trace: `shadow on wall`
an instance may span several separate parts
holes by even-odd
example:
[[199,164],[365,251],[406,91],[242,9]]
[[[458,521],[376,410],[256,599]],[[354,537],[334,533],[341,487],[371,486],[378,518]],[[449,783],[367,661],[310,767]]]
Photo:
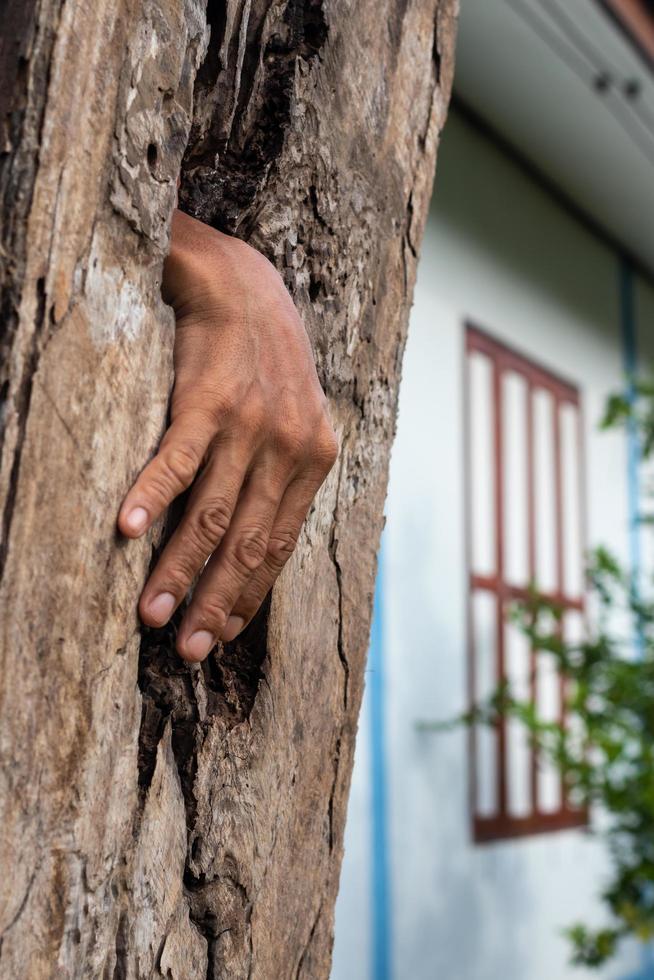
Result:
[[[435,198],[439,222],[447,225],[453,238],[466,237],[472,250],[483,247],[486,257],[492,256],[496,265],[504,267],[534,295],[557,296],[568,310],[576,312],[581,320],[587,318],[592,331],[612,328],[604,310],[614,305],[613,276],[599,282],[596,277],[580,275],[579,255],[594,251],[599,262],[605,261],[608,270],[615,262],[615,254],[562,209],[554,209],[547,191],[534,185],[531,177],[516,172],[515,165],[497,148],[491,147],[456,107],[448,117],[448,129],[439,154],[439,178]],[[487,165],[492,159],[494,163],[483,184],[474,176],[482,148]],[[515,208],[519,189],[524,189],[524,208]],[[439,193],[438,189],[447,187],[447,193]],[[486,193],[489,186],[493,188],[493,194]],[[533,234],[536,226],[540,234]]]

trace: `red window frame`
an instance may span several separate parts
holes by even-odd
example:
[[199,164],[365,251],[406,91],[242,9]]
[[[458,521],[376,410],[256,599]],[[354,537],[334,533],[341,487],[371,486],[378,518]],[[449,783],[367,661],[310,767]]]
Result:
[[[585,598],[568,595],[564,590],[563,481],[561,442],[561,408],[570,403],[577,410],[579,462],[579,513],[582,517],[581,542],[584,546],[584,486],[582,406],[578,388],[501,342],[471,323],[465,323],[465,370],[466,508],[468,587],[468,654],[469,704],[473,709],[476,695],[473,614],[473,597],[478,590],[493,594],[497,602],[497,622],[495,674],[498,682],[506,678],[505,648],[506,614],[508,604],[528,597],[528,586],[521,588],[507,582],[504,576],[504,476],[502,384],[504,372],[514,372],[525,379],[527,386],[527,475],[528,565],[529,579],[534,582],[536,569],[535,496],[535,466],[533,428],[535,391],[542,388],[551,394],[553,409],[556,583],[555,591],[540,594],[567,609],[585,613]],[[472,564],[471,478],[469,456],[470,425],[469,412],[469,359],[473,352],[482,353],[492,364],[492,380],[495,498],[495,575],[475,575]],[[541,808],[539,798],[537,751],[532,747],[530,763],[530,813],[519,816],[509,813],[506,721],[500,718],[497,725],[496,795],[497,813],[491,816],[480,814],[477,805],[477,753],[475,728],[471,727],[469,737],[470,806],[473,840],[478,843],[584,826],[587,822],[587,812],[570,806],[566,788],[562,782],[559,809],[546,811]],[[531,701],[537,704],[538,682],[536,652],[531,650],[529,670]],[[564,704],[565,687],[560,679],[560,702]]]

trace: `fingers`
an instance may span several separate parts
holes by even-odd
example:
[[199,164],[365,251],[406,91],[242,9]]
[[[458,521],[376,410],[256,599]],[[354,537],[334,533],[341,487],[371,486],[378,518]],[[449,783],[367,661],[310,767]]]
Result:
[[[222,428],[221,443],[215,445],[217,418],[204,418],[201,410],[178,414],[163,440],[157,456],[146,467],[127,496],[119,516],[119,526],[126,535],[138,538],[182,492],[195,481],[184,517],[164,551],[141,596],[139,610],[143,622],[155,627],[164,625],[201,575],[177,635],[177,648],[182,657],[191,661],[203,660],[218,640],[231,641],[252,617],[292,553],[312,499],[335,460],[336,442],[331,427],[291,424],[287,417],[269,424],[268,449],[253,466],[253,448],[262,439],[258,428],[254,434],[252,424]],[[198,476],[203,460],[209,460]]]
[[281,473],[273,475],[268,467],[260,466],[254,471],[241,495],[235,514],[220,547],[209,561],[194,592],[192,601],[178,632],[177,648],[181,656],[189,661],[203,660],[222,634],[233,606],[253,574],[267,557],[270,534],[287,483]]
[[160,558],[142,593],[139,605],[140,618],[149,626],[163,626],[181,602],[208,559],[219,546],[229,527],[245,477],[250,458],[248,452],[232,441],[222,444],[214,453],[193,487],[183,518]]
[[287,489],[281,504],[270,535],[265,559],[252,575],[233,607],[222,634],[221,639],[225,642],[230,642],[241,632],[254,616],[293,552],[310,506],[317,488],[305,480],[295,480]]
[[140,537],[156,520],[177,496],[191,485],[202,462],[213,433],[209,424],[205,424],[202,415],[196,411],[180,415],[174,420],[164,436],[157,455],[144,469],[123,502],[118,519],[119,530],[125,535],[133,538]]

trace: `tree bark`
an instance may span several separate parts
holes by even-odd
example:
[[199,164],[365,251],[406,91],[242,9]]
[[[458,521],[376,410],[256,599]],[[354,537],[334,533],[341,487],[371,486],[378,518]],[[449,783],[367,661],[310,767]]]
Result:
[[[0,615],[2,624],[0,966],[1,978],[327,979],[348,788],[363,678],[375,567],[405,332],[438,141],[452,81],[456,0],[208,0],[102,0],[3,0],[0,58],[0,289],[3,411],[0,450]],[[184,666],[173,651],[174,630],[139,631],[135,604],[162,530],[141,542],[121,542],[114,531],[119,502],[161,437],[171,382],[172,314],[160,299],[161,270],[180,164],[186,143],[182,205],[205,221],[248,239],[277,263],[304,318],[341,442],[340,460],[314,504],[296,551],[265,608],[238,642],[216,650],[202,667]]]

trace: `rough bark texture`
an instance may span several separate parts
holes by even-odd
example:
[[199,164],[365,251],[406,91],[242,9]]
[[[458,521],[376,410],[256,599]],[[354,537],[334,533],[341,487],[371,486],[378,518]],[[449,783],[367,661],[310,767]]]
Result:
[[[0,95],[0,273],[2,417],[0,487],[1,655],[0,978],[327,979],[347,795],[362,687],[375,565],[405,331],[436,152],[451,86],[456,0],[208,0],[102,0],[1,0]],[[181,199],[191,213],[250,240],[270,256],[283,274],[305,318],[342,446],[340,459],[311,512],[298,548],[266,608],[240,641],[216,651],[202,667],[185,667],[173,654],[173,629],[139,632],[134,604],[158,541],[120,542],[113,531],[119,501],[161,436],[171,379],[172,320],[158,293],[179,164],[190,133]]]

